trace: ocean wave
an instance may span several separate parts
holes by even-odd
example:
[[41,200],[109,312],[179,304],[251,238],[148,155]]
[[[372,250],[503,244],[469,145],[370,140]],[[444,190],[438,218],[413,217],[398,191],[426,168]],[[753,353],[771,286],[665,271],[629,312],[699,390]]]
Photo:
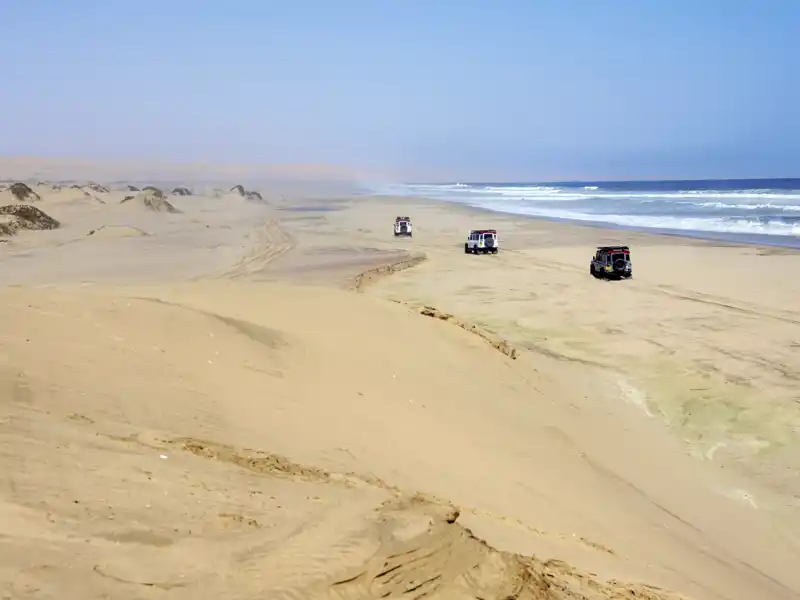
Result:
[[511,207],[497,207],[498,212],[503,212],[566,220],[608,224],[646,229],[742,234],[776,235],[781,236],[800,236],[800,222],[778,217],[765,217],[755,218],[670,216],[654,216],[615,214],[592,214],[558,211],[548,211],[530,212],[515,210]]
[[696,200],[700,198],[710,200],[717,199],[721,201],[750,200],[754,201],[777,200],[788,202],[795,202],[800,206],[800,190],[774,190],[764,189],[742,190],[687,190],[661,191],[607,191],[595,186],[585,186],[581,189],[538,185],[532,186],[472,186],[464,184],[447,185],[425,184],[415,184],[404,186],[400,186],[400,190],[410,192],[414,195],[421,193],[441,195],[446,194],[452,190],[471,195],[513,197],[523,200],[549,198],[562,201],[576,201],[599,198],[640,200],[657,199],[679,199]]
[[791,212],[800,212],[800,205],[766,203],[752,204],[747,204],[741,203],[735,204],[720,202],[704,202],[702,203],[692,203],[695,207],[709,208],[743,210],[775,210]]
[[410,184],[389,186],[378,193],[415,196],[467,205],[500,212],[566,220],[600,223],[647,229],[784,236],[800,236],[800,180],[791,188],[786,180],[780,180],[782,187],[756,186],[732,190],[728,181],[717,182],[722,189],[714,189],[714,182],[702,182],[702,189],[692,189],[683,182],[673,189],[665,189],[668,182],[657,182],[662,189],[647,189],[648,182],[611,182],[607,185],[583,184],[556,185],[546,184],[497,184],[489,183],[467,184]]

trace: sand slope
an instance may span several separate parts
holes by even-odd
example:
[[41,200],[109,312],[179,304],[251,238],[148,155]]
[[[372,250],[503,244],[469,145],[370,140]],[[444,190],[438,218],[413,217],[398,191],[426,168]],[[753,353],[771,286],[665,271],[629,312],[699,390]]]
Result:
[[[453,410],[455,397],[469,398],[468,388],[483,396],[500,382],[520,383],[518,375],[506,374],[505,358],[454,328],[438,328],[399,307],[383,306],[335,293],[326,298],[329,310],[313,315],[320,293],[225,284],[160,290],[130,288],[113,294],[92,288],[59,291],[5,290],[2,322],[6,400],[2,449],[5,471],[14,474],[3,489],[4,511],[13,525],[2,540],[6,580],[17,595],[37,585],[62,598],[87,593],[163,590],[175,597],[213,597],[220,592],[245,597],[269,591],[271,597],[377,597],[380,590],[406,591],[428,578],[427,589],[447,598],[476,593],[499,598],[529,586],[529,597],[559,597],[534,595],[547,571],[584,583],[563,564],[547,564],[493,552],[451,521],[454,510],[445,502],[412,498],[426,484],[439,493],[476,485],[476,468],[502,468],[504,457],[477,451]],[[464,389],[450,389],[451,399],[438,396],[469,367],[501,376],[463,382]],[[391,350],[376,355],[388,328],[400,325],[408,335]],[[395,577],[383,575],[385,560],[394,561]],[[337,341],[347,337],[350,356],[342,356]],[[432,354],[419,355],[418,344],[424,344]],[[595,597],[605,597],[611,588],[595,590]],[[334,314],[341,324],[325,326]]]

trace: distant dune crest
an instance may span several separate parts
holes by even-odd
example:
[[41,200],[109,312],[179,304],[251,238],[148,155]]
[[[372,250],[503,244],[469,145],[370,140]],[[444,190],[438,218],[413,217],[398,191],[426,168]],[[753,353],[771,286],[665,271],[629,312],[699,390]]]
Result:
[[0,172],[6,178],[20,180],[34,179],[56,181],[70,179],[88,181],[122,181],[126,182],[179,180],[189,184],[200,181],[248,181],[353,183],[359,179],[355,170],[337,165],[317,164],[241,164],[219,165],[215,164],[141,161],[140,162],[27,156],[23,157],[0,157]]
[[136,227],[120,225],[111,226],[109,225],[103,225],[96,229],[90,230],[86,236],[94,236],[97,238],[114,238],[137,237],[143,237],[151,235],[143,230]]

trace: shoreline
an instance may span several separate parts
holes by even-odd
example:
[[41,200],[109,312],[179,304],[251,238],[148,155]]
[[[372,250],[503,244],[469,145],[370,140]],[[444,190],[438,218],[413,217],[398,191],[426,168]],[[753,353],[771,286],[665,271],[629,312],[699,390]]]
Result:
[[[800,412],[794,407],[791,379],[800,367],[791,350],[800,316],[791,311],[791,298],[800,293],[800,285],[784,275],[800,268],[796,250],[756,244],[667,235],[648,231],[631,231],[503,213],[429,199],[372,197],[359,200],[360,209],[383,214],[387,222],[395,211],[411,212],[416,234],[413,242],[386,240],[380,244],[403,246],[428,255],[428,260],[411,270],[399,272],[369,288],[368,292],[417,306],[428,305],[478,325],[528,353],[541,354],[561,360],[580,361],[599,369],[621,359],[625,367],[621,394],[652,416],[656,414],[676,433],[688,435],[698,446],[692,451],[737,465],[745,472],[756,470],[764,439],[779,454],[789,452],[779,462],[798,460],[796,444],[789,444],[791,426],[800,427]],[[588,276],[588,260],[597,244],[631,244],[635,275],[631,282],[605,282],[614,287],[604,291]],[[490,224],[499,230],[503,260],[490,257],[470,261],[458,250],[469,227],[487,226],[484,216],[496,217]],[[698,338],[696,344],[671,332],[665,340],[659,324],[671,315],[699,323],[686,330]],[[586,311],[598,294],[624,303],[624,308]],[[763,378],[781,399],[777,404],[754,382]],[[788,474],[777,476],[786,467],[775,467],[771,486],[784,487]],[[751,397],[763,398],[762,416],[754,416]],[[742,339],[760,334],[769,338],[742,348]],[[349,208],[340,222],[357,219],[357,208]],[[528,286],[534,298],[530,300],[517,299]],[[650,306],[664,306],[660,312],[649,317]],[[699,335],[698,325],[719,341]],[[748,273],[748,286],[740,285],[741,273]],[[783,365],[774,369],[778,379],[771,374],[770,361]],[[783,323],[788,324],[778,339],[772,339]],[[722,340],[720,331],[734,327]]]
[[420,196],[385,195],[366,192],[362,195],[358,193],[357,197],[394,199],[399,198],[405,198],[412,202],[429,202],[464,207],[472,210],[525,219],[530,219],[600,229],[614,230],[708,241],[715,242],[722,242],[738,245],[785,248],[800,251],[800,236],[717,232],[700,230],[659,228],[623,225],[602,221],[585,220],[543,216],[497,210],[481,206],[475,206],[465,203]]

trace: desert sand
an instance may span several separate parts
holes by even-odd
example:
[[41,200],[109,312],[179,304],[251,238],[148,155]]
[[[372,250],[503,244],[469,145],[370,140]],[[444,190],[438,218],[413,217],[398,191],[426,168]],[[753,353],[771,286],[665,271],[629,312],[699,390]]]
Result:
[[[212,190],[188,180],[146,191],[140,182],[27,183],[34,195],[21,200],[5,186],[0,206],[33,205],[58,224],[12,210],[0,246],[0,386],[3,409],[0,419],[0,589],[6,598],[598,599],[602,598],[788,600],[800,596],[800,311],[800,257],[797,252],[720,244],[522,219],[422,201],[276,192],[231,181]],[[635,276],[630,282],[598,282],[587,273],[594,245],[621,241],[632,245]],[[464,255],[463,238],[469,227],[497,227],[503,246],[497,256]],[[396,214],[412,215],[414,239],[394,239],[390,229]]]

